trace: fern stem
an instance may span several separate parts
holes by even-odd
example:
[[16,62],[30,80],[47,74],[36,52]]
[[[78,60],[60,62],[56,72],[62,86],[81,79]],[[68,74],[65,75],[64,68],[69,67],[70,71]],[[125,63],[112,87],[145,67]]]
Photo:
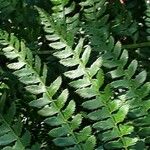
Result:
[[141,43],[137,43],[133,44],[122,45],[122,48],[125,49],[135,49],[145,47],[150,47],[150,42],[145,42]]

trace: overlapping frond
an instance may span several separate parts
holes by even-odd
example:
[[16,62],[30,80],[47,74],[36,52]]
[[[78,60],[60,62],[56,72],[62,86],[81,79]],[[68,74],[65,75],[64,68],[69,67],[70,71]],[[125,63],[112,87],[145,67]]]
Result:
[[47,73],[47,69],[46,65],[42,65],[39,57],[37,56],[33,57],[31,51],[27,48],[23,42],[18,40],[15,36],[11,35],[10,36],[6,33],[1,36],[0,42],[5,56],[14,61],[7,65],[10,69],[14,70],[14,74],[18,77],[21,82],[25,84],[25,88],[31,93],[38,96],[38,99],[30,102],[29,105],[35,107],[39,109],[38,113],[42,116],[46,118],[44,122],[53,127],[54,127],[49,133],[50,136],[54,137],[54,143],[58,146],[64,147],[71,150],[78,150],[87,149],[92,150],[95,146],[96,140],[94,136],[92,135],[91,131],[92,131],[90,126],[87,126],[77,132],[76,131],[80,126],[82,122],[82,118],[81,114],[75,114],[76,106],[74,100],[67,101],[69,93],[67,89],[63,90],[64,91],[59,90],[62,82],[61,77],[58,77],[54,82],[49,85],[46,84]]
[[[104,61],[103,66],[110,69],[112,71],[108,71],[108,73],[111,77],[112,81],[111,84],[117,91],[116,95],[117,94],[121,99],[125,99],[128,103],[130,106],[129,114],[129,118],[131,117],[134,123],[134,118],[136,122],[142,118],[148,118],[149,116],[150,102],[149,98],[150,90],[150,83],[146,81],[147,74],[145,70],[144,70],[140,72],[138,70],[138,62],[135,60],[131,60],[133,61],[129,62],[129,58],[128,51],[124,49],[122,52],[121,45],[118,41],[114,47],[113,45],[115,44],[110,44],[113,46],[110,46],[110,51],[107,51],[102,57]],[[135,126],[140,130],[140,135],[142,130],[143,131],[150,129],[149,128],[150,121],[144,121],[143,119],[143,124],[145,124],[145,128],[143,125],[141,127],[139,123],[138,126],[135,122],[134,125]],[[110,43],[115,43],[114,42],[114,39],[110,38]],[[149,136],[145,132],[145,137]]]
[[[102,65],[105,64],[105,59],[100,57],[90,65],[88,64],[91,52],[91,47],[88,45],[84,45],[84,40],[81,38],[78,43],[74,50],[61,35],[57,29],[53,29],[55,34],[57,34],[60,38],[61,43],[57,43],[60,45],[56,48],[61,51],[54,52],[54,56],[60,58],[60,63],[67,67],[68,67],[69,71],[65,72],[64,75],[72,80],[69,85],[73,86],[76,90],[76,94],[77,92],[81,97],[89,99],[82,103],[83,107],[91,111],[87,116],[94,122],[93,126],[97,131],[100,137],[100,141],[102,142],[104,147],[108,149],[123,148],[128,149],[129,146],[135,145],[138,140],[138,138],[134,136],[133,131],[134,133],[134,127],[130,124],[124,122],[127,116],[130,107],[126,100],[117,99],[113,98],[113,92],[111,89],[112,83],[106,85],[104,89],[100,91],[99,89],[101,88],[104,82],[104,77],[105,77],[101,68]],[[114,43],[109,42],[109,46],[107,44],[107,48],[110,49],[110,46],[114,46]],[[72,67],[75,68],[76,69],[72,69]],[[115,63],[114,61],[111,63]]]
[[133,126],[128,124],[129,123],[123,123],[129,111],[129,104],[125,101],[113,98],[113,94],[111,88],[111,83],[107,85],[104,89],[105,90],[99,91],[99,90],[102,86],[104,82],[104,75],[102,69],[100,69],[103,60],[102,58],[98,58],[95,62],[92,63],[90,67],[87,67],[87,62],[89,61],[90,53],[91,50],[89,46],[87,46],[84,51],[83,44],[83,40],[81,39],[76,47],[74,51],[70,49],[70,52],[67,48],[69,56],[67,56],[67,57],[63,55],[65,51],[66,50],[54,53],[54,55],[60,58],[60,63],[68,67],[77,66],[75,70],[71,70],[64,73],[65,76],[73,80],[73,81],[70,82],[71,87],[72,86],[76,89],[76,93],[78,93],[81,97],[90,99],[82,103],[82,106],[92,112],[87,115],[89,119],[94,121],[93,128],[97,130],[101,138],[99,139],[104,143],[104,147],[107,149],[124,148],[126,149],[136,143],[138,139],[137,138],[133,136],[134,137],[131,136],[133,131],[134,131],[134,127]]
[[[53,56],[57,57],[63,69],[65,86],[61,77],[55,77],[54,82],[47,78],[50,71],[37,55],[33,55],[30,49],[26,46],[24,41],[16,37],[12,34],[0,31],[0,49],[3,55],[7,57],[8,61],[7,66],[9,71],[14,74],[21,83],[22,89],[27,91],[33,96],[32,100],[28,105],[39,112],[37,113],[45,119],[40,125],[44,128],[48,128],[48,133],[56,146],[59,146],[66,150],[78,150],[123,149],[127,150],[131,149],[135,150],[140,149],[149,149],[148,145],[150,140],[150,121],[149,117],[150,105],[150,84],[147,80],[147,73],[139,65],[137,60],[130,60],[128,50],[122,49],[120,42],[116,42],[118,38],[123,37],[123,40],[129,37],[136,43],[138,34],[137,32],[138,26],[136,21],[132,17],[131,13],[127,11],[124,4],[122,4],[118,1],[96,0],[81,0],[77,1],[65,0],[50,0],[50,9],[49,13],[38,7],[34,6],[38,12],[45,33],[45,38],[38,37],[39,41],[44,40],[49,47],[54,50]],[[38,145],[31,146],[32,142],[32,135],[25,129],[22,121],[17,115],[15,102],[10,102],[6,111],[5,108],[6,93],[1,91],[5,87],[0,83],[0,149],[7,150],[23,150],[28,149],[35,150],[39,149]],[[9,1],[2,1],[0,16],[9,9],[8,14],[13,11]],[[149,41],[149,4],[147,3],[145,22],[147,26],[147,38]],[[71,100],[74,95],[69,95],[75,92],[75,100]],[[70,85],[70,90],[62,88]],[[114,15],[108,16],[116,9]],[[48,46],[43,44],[42,49]],[[80,97],[82,101],[76,101]],[[108,12],[110,7],[112,12]],[[119,10],[115,3],[120,7]],[[115,39],[110,36],[114,35]],[[17,4],[15,2],[12,6]]]

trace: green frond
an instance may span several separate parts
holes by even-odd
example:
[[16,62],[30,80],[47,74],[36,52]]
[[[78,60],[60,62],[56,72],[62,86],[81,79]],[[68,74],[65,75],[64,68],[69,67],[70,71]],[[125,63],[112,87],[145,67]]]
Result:
[[[24,129],[23,124],[21,120],[21,118],[16,118],[16,106],[14,102],[12,103],[10,107],[6,106],[6,94],[7,93],[3,92],[0,97],[0,133],[0,149],[5,150],[26,150],[27,148],[31,148],[29,149],[34,150],[34,146],[35,147],[39,150],[40,148],[39,146],[35,144],[36,145],[31,146],[31,136],[30,132]],[[6,110],[2,109],[4,108],[8,108]],[[5,84],[1,85],[1,87]]]
[[[39,108],[38,114],[46,118],[44,122],[54,127],[49,133],[50,136],[54,137],[54,142],[57,146],[66,147],[73,149],[80,150],[84,149],[89,145],[89,150],[92,150],[95,146],[96,141],[95,137],[90,134],[83,141],[79,139],[82,135],[82,129],[79,133],[75,131],[81,126],[82,120],[82,116],[79,114],[75,114],[76,105],[73,99],[66,104],[68,97],[68,90],[62,91],[58,96],[58,92],[60,88],[62,81],[61,77],[58,77],[54,82],[49,85],[46,85],[46,80],[47,74],[46,76],[47,68],[40,63],[38,56],[34,57],[29,49],[25,45],[22,41],[18,41],[18,39],[13,35],[8,36],[5,32],[1,38],[1,42],[2,50],[7,58],[10,54],[10,53],[14,52],[14,57],[10,59],[14,62],[9,63],[8,66],[10,69],[14,70],[14,73],[25,86],[26,90],[35,95],[37,95],[40,97],[38,99],[30,102],[29,105],[35,107]],[[90,143],[89,139],[92,139],[92,143]],[[87,143],[88,144],[84,144],[84,142]]]
[[[64,48],[66,45],[65,43],[61,41],[63,39],[61,38],[62,36],[64,40],[65,39],[72,45],[74,41],[74,36],[76,33],[78,29],[79,21],[79,15],[78,13],[74,13],[74,10],[76,6],[76,4],[77,3],[73,2],[68,6],[68,1],[54,1],[52,0],[53,5],[54,5],[52,8],[53,12],[52,15],[50,15],[42,9],[41,9],[37,7],[40,17],[42,25],[43,23],[45,34],[46,32],[46,39],[50,42],[49,46],[56,50]],[[56,34],[55,32],[55,28],[58,32]]]
[[[66,72],[64,74],[65,76],[71,79],[70,85],[74,87],[76,91],[81,97],[90,99],[82,104],[84,108],[91,110],[91,112],[87,115],[89,119],[95,121],[93,128],[99,130],[101,138],[99,140],[105,143],[103,146],[108,149],[110,148],[122,148],[127,149],[132,146],[136,145],[139,140],[137,136],[134,136],[135,131],[134,128],[134,124],[129,126],[127,121],[125,124],[125,120],[132,111],[131,107],[134,101],[136,100],[137,96],[136,94],[130,95],[143,84],[146,78],[145,71],[142,72],[138,75],[132,81],[132,78],[135,74],[138,64],[136,60],[133,60],[128,66],[126,70],[125,68],[128,63],[128,50],[122,50],[120,42],[114,44],[114,40],[107,32],[107,28],[105,33],[102,29],[103,25],[100,23],[103,22],[106,17],[105,26],[108,19],[109,18],[104,15],[106,7],[104,7],[105,1],[100,2],[96,1],[88,1],[80,3],[84,12],[85,16],[85,21],[87,26],[84,29],[89,36],[94,35],[93,37],[98,37],[97,41],[92,42],[100,46],[98,51],[102,51],[105,53],[100,57],[92,64],[88,64],[91,53],[91,47],[88,45],[84,45],[84,39],[81,38],[78,43],[74,50],[67,40],[61,34],[58,29],[53,27],[53,33],[51,34],[56,34],[59,38],[59,42],[50,43],[51,48],[57,49],[57,52],[53,54],[60,59],[60,63],[65,66],[71,68]],[[104,83],[104,72],[100,69],[101,65],[111,70],[107,74],[111,75],[112,81],[102,91],[98,91]],[[125,94],[121,94],[121,97],[114,98],[115,92],[113,92],[121,87],[126,88],[130,90]],[[102,31],[103,34],[106,33],[105,35],[102,35],[102,42],[98,31]],[[149,108],[145,109],[143,106],[143,110],[146,116]],[[129,128],[129,131],[125,132],[122,132],[124,128]],[[93,33],[89,32],[88,26],[89,26],[90,26]],[[92,44],[90,37],[89,37],[92,47],[92,49],[96,49]],[[139,98],[143,104],[143,98]],[[94,23],[97,20],[102,20],[98,23],[99,22]],[[86,8],[91,10],[86,11]],[[76,68],[72,70],[71,67]],[[90,21],[92,21],[94,24],[93,25]],[[136,109],[137,106],[133,105]],[[94,29],[98,29],[98,30],[94,31]],[[101,45],[101,41],[104,45]],[[99,114],[103,114],[100,117]],[[90,22],[89,25],[88,25],[88,21]],[[97,28],[94,26],[98,25]],[[143,113],[138,112],[142,115]],[[111,93],[111,88],[113,88]],[[98,36],[95,35],[97,33]],[[124,78],[122,79],[117,78]]]
[[[135,122],[143,117],[148,117],[149,113],[148,112],[150,108],[149,104],[149,100],[148,96],[150,92],[150,84],[149,82],[145,82],[147,77],[147,73],[144,70],[140,72],[138,72],[138,63],[135,59],[130,62],[129,61],[128,51],[126,50],[122,50],[120,44],[121,43],[116,43],[113,49],[113,47],[112,46],[112,50],[108,52],[108,51],[102,56],[103,60],[103,65],[111,70],[108,73],[112,79],[111,86],[121,92],[116,93],[117,97],[122,100],[124,100],[128,103],[130,107],[129,112],[129,119],[130,117],[134,120],[135,118]],[[132,124],[137,127],[140,130],[144,130],[144,127],[147,131],[147,123],[145,123],[145,128],[144,126],[140,127],[135,124]],[[124,92],[121,94],[119,93]]]
[[[135,137],[127,137],[127,135],[132,135],[134,127],[131,125],[132,130],[128,130],[130,131],[125,133],[125,132],[121,133],[120,129],[121,130],[120,126],[127,127],[126,123],[121,124],[126,118],[129,111],[129,104],[125,102],[121,102],[119,100],[113,100],[113,104],[111,99],[112,95],[107,88],[103,91],[100,92],[99,89],[103,84],[104,80],[104,75],[100,69],[101,65],[112,67],[116,67],[117,63],[119,68],[109,73],[114,78],[123,77],[123,69],[126,64],[128,60],[128,54],[126,50],[123,51],[121,57],[120,55],[121,51],[121,47],[119,43],[114,47],[114,53],[109,56],[109,51],[113,48],[114,45],[113,40],[107,43],[107,49],[109,48],[108,54],[106,53],[102,58],[98,58],[90,67],[87,67],[87,63],[89,60],[91,50],[90,46],[83,46],[84,39],[80,39],[74,51],[60,34],[61,39],[61,43],[57,43],[57,48],[62,50],[53,54],[60,59],[60,63],[67,67],[76,66],[76,69],[65,72],[64,75],[69,78],[73,80],[70,85],[76,88],[76,91],[81,97],[91,99],[91,100],[84,102],[82,106],[89,106],[90,101],[93,105],[93,100],[96,104],[99,103],[100,107],[96,106],[96,109],[92,109],[92,112],[88,116],[89,119],[96,121],[96,122],[92,127],[100,130],[101,134],[99,135],[103,136],[107,135],[108,139],[100,138],[101,141],[105,142],[104,146],[107,148],[111,147],[114,148],[120,148],[124,147],[126,149],[131,146],[136,144],[139,138]],[[59,35],[58,30],[54,30],[57,35]],[[115,60],[112,61],[111,58],[113,55]],[[130,64],[129,68],[129,69],[134,65]],[[110,84],[115,88],[117,88],[113,86],[114,82]],[[106,130],[110,129],[106,133],[105,129]],[[119,62],[117,60],[120,56]],[[131,73],[129,76],[133,77]],[[99,116],[100,113],[103,116]],[[104,56],[107,58],[105,60]],[[111,107],[114,106],[114,109]],[[96,99],[92,98],[96,97]],[[120,106],[118,103],[120,102]],[[59,47],[62,46],[64,47]],[[68,55],[63,55],[66,54]],[[96,79],[95,77],[96,74]]]
[[[108,2],[106,0],[102,0],[100,1],[96,0],[90,1],[92,0],[85,0],[87,1],[82,0],[82,1],[80,4],[81,8],[82,7],[81,11],[83,14],[81,18],[82,25],[82,29],[86,37],[89,41],[90,45],[91,45],[93,50],[96,51],[100,52],[107,49],[106,42],[107,44],[107,40],[109,37],[109,30],[110,26],[108,23],[109,15],[105,13],[106,11]],[[102,48],[103,46],[103,50]]]
[[[93,128],[99,130],[101,138],[99,140],[105,143],[104,147],[108,149],[110,148],[123,148],[128,149],[129,146],[135,145],[138,140],[138,137],[128,137],[128,135],[131,135],[134,130],[133,126],[126,123],[122,123],[126,118],[129,111],[129,104],[126,103],[126,101],[122,101],[118,99],[112,99],[112,92],[110,87],[111,85],[107,85],[103,91],[99,91],[100,87],[104,84],[104,76],[103,71],[99,68],[106,63],[104,58],[99,58],[88,67],[87,68],[87,63],[89,60],[91,50],[90,46],[83,46],[83,39],[80,39],[78,44],[74,51],[71,47],[67,57],[62,54],[64,50],[54,53],[54,57],[55,56],[61,59],[59,62],[66,66],[72,67],[72,61],[77,63],[73,65],[77,67],[75,70],[70,70],[64,73],[65,76],[73,80],[69,84],[75,88],[76,88],[76,91],[81,97],[91,99],[82,103],[83,107],[90,110],[92,112],[87,115],[89,119],[94,121]],[[119,64],[126,65],[127,53],[124,52],[122,56]],[[115,51],[121,50],[116,45]],[[129,128],[129,131],[122,130],[125,128]],[[85,56],[86,53],[86,58]]]
[[[27,0],[23,1],[15,0],[0,0],[1,3],[0,10],[0,66],[0,149],[5,150],[27,150],[50,149],[79,150],[148,150],[150,141],[150,89],[148,59],[148,50],[149,42],[142,40],[149,40],[150,12],[150,6],[149,1],[145,0],[141,1],[109,0],[63,0],[35,1]],[[132,47],[133,51],[129,51]]]

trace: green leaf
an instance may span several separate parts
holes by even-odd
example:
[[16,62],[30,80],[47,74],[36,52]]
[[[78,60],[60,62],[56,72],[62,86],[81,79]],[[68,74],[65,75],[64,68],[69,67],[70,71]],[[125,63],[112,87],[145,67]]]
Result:
[[73,114],[75,110],[75,102],[72,100],[71,100],[66,108],[63,112],[64,117],[66,120],[70,118]]
[[70,47],[66,47],[65,50],[54,53],[53,55],[61,59],[64,59],[69,57],[74,53],[72,52]]
[[136,138],[124,137],[126,145],[126,147],[128,147],[136,144],[138,140],[138,138]]
[[51,97],[57,92],[61,85],[62,81],[61,77],[58,77],[50,86],[48,89],[48,91]]
[[5,124],[2,124],[0,127],[0,136],[5,134],[9,132],[10,130],[8,127],[7,129]]
[[55,128],[51,130],[48,134],[53,137],[57,137],[64,136],[68,134],[69,134],[69,133],[68,129],[66,125],[62,125],[61,127]]
[[38,77],[31,75],[33,76],[24,76],[19,79],[22,83],[26,84],[26,85],[39,83],[40,81]]
[[40,108],[46,105],[51,103],[51,102],[46,96],[41,98],[40,98],[36,100],[31,101],[29,104],[30,106]]
[[59,49],[57,50],[65,48],[67,45],[65,43],[61,42],[55,42],[48,45],[54,49]]
[[79,42],[74,51],[75,52],[77,56],[81,56],[80,55],[83,49],[83,45],[84,39],[80,38],[79,41]]
[[38,111],[38,115],[39,113],[41,116],[45,116],[45,117],[54,115],[60,111],[55,107],[57,106],[52,105],[51,107],[47,106],[46,106],[42,109]]
[[17,75],[18,77],[22,77],[31,75],[33,72],[34,71],[27,69],[29,68],[23,68],[14,72],[14,75]]
[[8,123],[10,123],[8,124],[12,123],[13,120],[16,113],[16,107],[15,103],[12,103],[8,110],[7,111],[7,112],[4,116],[4,117],[7,122]]
[[111,117],[111,115],[108,109],[104,107],[100,109],[92,112],[88,114],[88,116],[91,120],[95,120],[96,122],[96,120],[105,119]]
[[84,65],[86,65],[90,57],[91,51],[91,50],[90,46],[87,46],[82,55],[82,58],[81,59]]
[[84,72],[79,66],[76,70],[68,71],[64,73],[65,76],[71,79],[74,79],[79,77],[85,74],[84,73]]
[[2,49],[4,52],[10,52],[14,50],[14,47],[10,45],[11,46],[8,46]]
[[132,134],[130,133],[134,131],[134,127],[130,125],[121,125],[120,123],[119,128],[120,131],[123,137],[123,135]]
[[113,88],[124,87],[125,88],[130,87],[130,84],[128,80],[118,80],[111,82],[111,86],[115,87]]
[[139,135],[142,137],[146,137],[150,136],[150,127],[143,127],[145,128],[141,128],[139,132]]
[[12,63],[7,65],[8,68],[10,69],[17,70],[21,68],[25,65],[25,63],[20,61],[21,62]]
[[16,54],[13,50],[12,52],[5,52],[5,56],[9,59],[14,59],[18,57],[19,55],[20,54]]
[[80,88],[86,87],[90,85],[91,83],[88,78],[84,77],[83,79],[79,79],[71,82],[69,83],[70,85],[71,86],[77,89]]
[[81,114],[77,114],[76,116],[73,116],[73,119],[70,123],[72,130],[74,130],[78,128],[79,128],[80,125],[82,121],[82,117]]
[[44,120],[45,123],[52,126],[58,126],[64,123],[64,121],[60,115],[59,114],[55,117],[56,116],[48,118]]
[[59,96],[57,99],[56,104],[59,109],[60,109],[64,106],[66,101],[67,101],[69,94],[68,90],[64,90]]
[[12,127],[14,131],[17,136],[20,136],[22,132],[22,129],[23,125],[20,118],[18,118],[17,122],[14,123]]
[[111,113],[115,111],[121,107],[122,103],[122,101],[120,100],[114,100],[110,102],[109,101],[109,105],[108,103],[110,110]]
[[16,139],[15,135],[14,135],[10,132],[2,136],[0,136],[0,145],[7,145],[15,141],[16,141]]
[[21,142],[22,142],[24,146],[29,146],[31,141],[31,136],[30,132],[26,130],[26,131],[21,138]]
[[44,63],[43,69],[42,78],[44,83],[46,83],[47,75],[48,69],[47,71],[47,67]]
[[98,91],[94,90],[94,88],[90,87],[91,88],[88,87],[86,88],[84,88],[76,90],[76,94],[77,93],[84,98],[90,98],[95,96],[98,95]]
[[92,137],[89,137],[86,141],[84,145],[84,149],[87,150],[93,150],[96,144],[96,138],[94,136],[90,136]]
[[84,128],[78,133],[77,134],[77,138],[79,142],[83,142],[83,141],[87,140],[90,135],[92,131],[90,126],[88,126]]
[[122,64],[122,66],[125,66],[128,60],[128,51],[126,50],[125,49],[121,55],[120,60]]
[[136,76],[135,81],[139,87],[142,83],[143,85],[143,83],[146,79],[147,75],[146,71],[143,71],[141,72]]
[[126,71],[127,75],[129,79],[134,75],[136,71],[138,66],[138,62],[135,60],[133,60],[128,67],[128,69]]
[[122,68],[118,67],[117,69],[110,72],[109,72],[112,78],[112,79],[117,78],[118,78],[124,75],[124,70]]
[[36,54],[35,59],[35,70],[36,70],[38,74],[40,74],[41,68],[41,60]]
[[79,64],[78,60],[77,60],[73,58],[69,58],[65,59],[60,60],[60,63],[63,65],[67,67],[71,67],[75,66]]
[[96,73],[97,73],[100,68],[102,64],[102,58],[100,56],[91,66],[89,69],[89,72],[92,78]]
[[55,41],[60,39],[60,37],[56,34],[49,35],[51,34],[45,36],[47,40],[51,41]]
[[76,144],[73,138],[74,137],[63,137],[61,138],[57,138],[53,140],[55,144],[62,147],[69,146]]
[[27,91],[29,91],[31,93],[36,94],[40,94],[46,92],[46,90],[44,86],[36,85],[29,85],[31,86],[27,86],[25,87]]
[[114,116],[116,123],[118,123],[122,122],[125,118],[129,110],[129,106],[127,105],[123,105],[125,106],[122,106],[119,110]]
[[110,118],[108,119],[107,119],[104,121],[100,121],[93,124],[93,128],[95,128],[99,130],[104,130],[113,128],[115,125],[114,126],[114,121]]
[[116,57],[116,59],[120,56],[121,50],[121,43],[119,42],[118,41],[115,45],[115,46],[113,51]]
[[107,131],[102,134],[102,140],[105,142],[109,141],[113,139],[115,139],[121,136],[120,134],[119,136],[119,129],[118,128],[114,128],[111,130]]
[[98,96],[96,99],[90,100],[83,103],[82,104],[82,105],[84,108],[92,110],[95,109],[99,108],[103,106],[103,104],[100,98]]

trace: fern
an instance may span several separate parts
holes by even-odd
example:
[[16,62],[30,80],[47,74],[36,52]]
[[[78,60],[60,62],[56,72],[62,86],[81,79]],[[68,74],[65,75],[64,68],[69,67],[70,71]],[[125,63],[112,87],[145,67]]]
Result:
[[[81,25],[83,29],[82,30],[83,34],[85,31],[85,35],[88,37],[89,41],[89,42],[92,46],[94,51],[98,51],[99,52],[104,50],[107,49],[106,43],[109,36],[109,29],[110,25],[108,23],[109,15],[105,13],[107,7],[107,3],[108,4],[106,0],[102,0],[100,1],[96,0],[92,1],[88,0],[89,1],[82,1],[80,4],[81,8],[82,7],[81,11],[83,11],[83,15],[81,19],[82,25]],[[103,49],[100,48],[103,47]]]
[[[114,53],[110,53],[114,45],[113,38],[108,42],[107,46],[110,51],[106,51],[106,54],[103,55],[101,59],[100,56],[90,67],[86,67],[90,57],[91,49],[89,45],[85,45],[85,49],[83,52],[83,39],[80,39],[78,44],[74,51],[70,46],[67,42],[62,36],[60,36],[61,42],[65,42],[64,47],[59,47],[56,49],[64,49],[53,54],[60,59],[60,63],[67,67],[72,67],[76,66],[75,70],[68,71],[64,73],[64,75],[74,81],[70,82],[70,85],[76,88],[76,93],[78,93],[81,97],[90,99],[82,104],[84,108],[91,110],[92,112],[87,115],[91,120],[96,121],[92,126],[99,131],[101,136],[100,140],[104,142],[104,147],[108,149],[117,148],[122,148],[127,149],[132,146],[136,144],[139,139],[134,136],[134,126],[127,122],[124,121],[130,111],[130,104],[126,99],[130,98],[125,96],[124,101],[122,98],[114,99],[111,87],[116,88],[120,87],[121,82],[126,88],[135,85],[137,85],[137,87],[131,89],[127,95],[133,91],[138,87],[144,82],[146,77],[144,72],[140,73],[136,78],[134,83],[131,82],[132,85],[128,85],[128,81],[124,80],[120,80],[114,81],[106,86],[103,91],[98,91],[102,86],[104,82],[104,75],[102,70],[100,69],[101,65],[111,68],[118,66],[115,70],[112,71],[108,74],[111,74],[113,79],[115,78],[122,77],[126,73],[126,77],[129,81],[134,74],[136,70],[137,62],[134,60],[129,66],[127,71],[123,69],[128,60],[128,55],[125,49],[120,57],[121,50],[121,46],[120,48],[118,42],[114,48]],[[149,108],[142,108],[146,115]],[[143,75],[143,79],[138,83],[138,79]],[[136,109],[139,105],[133,105]],[[135,95],[129,99],[136,98]],[[50,27],[48,31],[52,30]],[[114,60],[110,58],[113,56]],[[57,35],[58,35],[57,29],[56,31]],[[148,89],[146,93],[149,93]],[[100,113],[103,116],[99,116]],[[117,60],[119,56],[118,63]],[[147,83],[145,86],[149,85]],[[142,98],[140,98],[140,103]],[[143,113],[138,113],[141,115]]]
[[[40,148],[38,144],[36,144],[32,146],[31,147],[30,142],[31,136],[29,131],[23,131],[23,123],[21,122],[21,118],[16,118],[16,106],[14,102],[13,102],[9,108],[6,109],[8,109],[6,113],[4,109],[5,108],[9,106],[5,106],[6,104],[6,99],[7,97],[6,92],[3,92],[0,98],[0,148],[3,150],[24,150],[29,148],[29,146],[31,150],[36,150],[40,149]],[[3,89],[5,85],[3,84],[1,84],[1,89],[3,85]]]
[[[41,96],[38,99],[30,102],[29,105],[41,109],[37,112],[42,116],[47,117],[44,122],[54,127],[49,133],[49,135],[55,138],[54,142],[56,145],[64,147],[73,146],[68,149],[88,149],[90,150],[94,148],[95,144],[95,137],[91,134],[91,130],[90,126],[85,127],[77,133],[75,130],[78,129],[82,121],[82,117],[81,114],[74,114],[75,108],[75,103],[72,99],[67,106],[66,103],[68,96],[68,90],[64,90],[59,94],[56,92],[59,90],[61,83],[61,77],[59,77],[49,86],[46,85],[47,70],[46,65],[42,66],[40,60],[38,56],[33,57],[31,52],[25,45],[22,41],[20,43],[15,36],[11,35],[9,38],[7,32],[2,36],[1,43],[4,47],[2,49],[6,57],[10,59],[14,59],[17,58],[17,63],[16,61],[7,65],[9,68],[14,70],[14,74],[18,76],[20,81],[25,84],[25,88],[30,92],[36,95]],[[57,98],[52,98],[57,95]],[[5,39],[2,38],[5,36]],[[33,61],[34,58],[34,63]]]
[[[126,100],[130,106],[129,113],[129,117],[131,117],[133,121],[135,119],[139,120],[141,118],[145,117],[149,117],[149,113],[148,112],[150,108],[150,102],[147,96],[149,95],[150,91],[150,84],[149,82],[145,82],[147,74],[144,70],[139,73],[137,73],[138,63],[136,60],[132,60],[129,65],[128,58],[129,58],[127,50],[121,50],[121,44],[117,43],[114,48],[110,48],[111,51],[109,53],[108,51],[102,56],[104,61],[103,65],[107,68],[109,68],[111,71],[108,72],[113,80],[117,79],[116,81],[112,81],[111,84],[115,89],[118,89],[118,91],[122,91],[117,93],[118,97],[122,98]],[[140,126],[135,123],[134,126],[136,126],[139,130],[143,130],[147,129],[147,122],[144,128]],[[111,43],[114,43],[113,39],[111,39]],[[123,91],[122,95],[119,94]],[[147,136],[146,134],[145,137]]]
[[[83,107],[92,111],[92,112],[87,115],[90,120],[97,121],[93,124],[93,128],[94,128],[101,131],[102,141],[106,143],[104,144],[107,149],[114,148],[123,148],[127,149],[129,147],[133,145],[137,142],[137,138],[131,138],[127,136],[133,132],[133,126],[126,123],[122,123],[126,117],[127,114],[129,110],[129,105],[124,101],[122,101],[115,99],[112,102],[112,95],[110,87],[110,85],[107,85],[104,89],[104,91],[99,91],[99,90],[103,84],[104,76],[102,71],[99,67],[102,65],[101,58],[99,58],[88,68],[86,68],[86,64],[88,61],[90,54],[90,49],[88,46],[85,50],[81,56],[81,52],[83,46],[82,39],[80,42],[80,47],[78,44],[73,54],[73,58],[63,58],[62,51],[56,53],[53,55],[57,56],[62,59],[60,63],[69,67],[73,65],[71,61],[79,63],[75,64],[73,64],[78,66],[76,70],[72,70],[64,73],[65,76],[69,78],[74,79],[81,77],[80,79],[70,82],[70,85],[77,89],[76,91],[81,97],[90,99],[82,104]],[[93,77],[96,75],[96,78]],[[98,115],[101,114],[100,116]]]
[[[68,6],[70,7],[65,6],[68,4],[68,1],[58,1],[52,0],[53,5],[55,5],[52,8],[53,12],[51,18],[48,14],[48,13],[43,10],[42,10],[39,8],[37,8],[38,11],[42,20],[42,24],[44,25],[44,31],[48,34],[45,36],[48,41],[51,42],[49,46],[55,49],[64,48],[64,43],[60,42],[60,37],[56,34],[54,34],[54,28],[57,28],[58,32],[59,30],[58,34],[62,34],[60,35],[64,37],[63,38],[70,42],[70,46],[71,45],[74,43],[73,39],[74,35],[77,31],[78,29],[79,19],[79,14],[73,12],[76,6],[74,1]],[[61,47],[58,47],[59,46]]]
[[[30,1],[16,1],[11,5],[9,0],[5,2],[2,0],[1,11],[0,13],[2,22],[0,27],[6,31],[0,30],[0,123],[0,149],[6,150],[35,149],[55,149],[76,150],[109,150],[113,149],[134,150],[148,150],[150,138],[150,121],[149,117],[150,105],[149,95],[150,91],[150,85],[148,77],[149,69],[144,63],[145,60],[148,66],[148,55],[145,57],[141,57],[148,49],[141,47],[150,45],[147,42],[143,43],[138,43],[141,39],[145,39],[149,40],[149,4],[145,2],[145,17],[141,14],[134,16],[144,5],[137,8],[135,7],[143,2],[134,1],[132,2],[127,1],[91,0],[70,0]],[[141,29],[148,30],[145,37]],[[134,52],[129,50],[131,48],[139,49]],[[137,55],[133,56],[137,51],[140,55],[140,59]],[[30,11],[35,13],[30,17]],[[126,42],[128,45],[121,46]],[[129,7],[136,9],[132,11]],[[127,43],[135,42],[133,45]],[[31,26],[31,22],[36,23]],[[133,2],[136,6],[132,6]],[[52,63],[56,63],[55,67]],[[145,23],[146,26],[141,26]]]

